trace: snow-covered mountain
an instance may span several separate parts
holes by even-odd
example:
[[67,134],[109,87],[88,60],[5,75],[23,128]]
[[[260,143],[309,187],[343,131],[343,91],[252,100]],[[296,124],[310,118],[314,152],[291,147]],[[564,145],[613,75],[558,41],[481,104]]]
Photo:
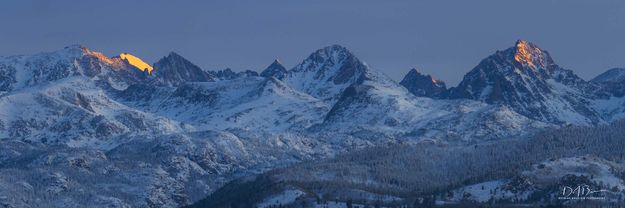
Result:
[[[519,41],[516,46],[489,57],[468,74],[458,87],[446,91],[444,84],[414,70],[399,84],[382,73],[366,65],[345,47],[334,45],[317,50],[289,71],[277,60],[259,74],[254,71],[235,72],[229,69],[217,71],[204,70],[176,53],[171,53],[155,63],[151,71],[135,67],[127,57],[109,57],[79,45],[66,47],[62,50],[31,55],[0,57],[0,162],[0,205],[21,206],[25,201],[42,198],[32,204],[62,206],[103,206],[174,207],[190,204],[214,191],[230,180],[306,160],[325,158],[363,148],[399,143],[412,144],[427,142],[463,145],[528,136],[547,128],[556,128],[565,123],[591,125],[610,122],[625,116],[624,97],[610,90],[612,86],[587,82],[554,64],[548,54],[531,43]],[[5,190],[17,191],[7,199]]]
[[401,81],[400,85],[404,86],[409,91],[416,96],[427,97],[438,97],[440,93],[444,92],[446,90],[446,86],[444,82],[440,80],[433,79],[430,75],[426,75],[419,72],[417,69],[413,68],[407,73]]
[[149,78],[154,80],[156,84],[175,86],[189,82],[204,82],[213,81],[218,78],[204,71],[199,67],[195,65],[181,56],[174,52],[171,52],[170,54],[156,62],[154,65],[154,73],[148,75]]
[[344,90],[352,84],[361,83],[365,80],[365,72],[368,67],[346,48],[338,45],[333,45],[316,51],[301,63],[290,70],[284,79],[285,83],[297,90],[306,93],[327,103],[332,104],[338,100]]
[[560,123],[589,124],[598,123],[602,121],[601,115],[589,105],[593,96],[585,93],[590,87],[588,83],[577,76],[571,71],[558,66],[553,60],[548,52],[541,49],[536,45],[520,39],[516,45],[503,51],[499,51],[483,60],[467,74],[458,86],[450,89],[448,98],[464,98],[477,100],[492,104],[503,104],[509,106],[517,112],[532,119],[548,122]]
[[[109,97],[107,93],[119,89],[124,89],[131,85],[141,82],[143,73],[119,58],[109,58],[98,52],[94,52],[82,46],[69,46],[59,51],[26,56],[3,57],[1,70],[10,76],[5,81],[9,83],[0,96],[0,107],[3,112],[0,116],[0,121],[2,128],[0,134],[2,138],[25,140],[34,142],[53,143],[59,143],[74,146],[92,145],[96,143],[104,145],[118,136],[129,134],[161,134],[173,129],[172,124],[176,122],[149,115],[137,110],[126,106]],[[149,124],[158,128],[147,128]]]
[[468,141],[477,138],[484,140],[509,137],[529,133],[528,129],[539,129],[547,127],[549,124],[529,119],[513,111],[506,106],[496,105],[487,105],[483,103],[467,100],[460,101],[454,100],[437,100],[429,98],[415,96],[406,89],[379,72],[369,70],[365,72],[364,81],[360,84],[354,84],[345,89],[340,98],[327,114],[323,123],[312,129],[317,131],[337,133],[341,132],[351,135],[358,135],[365,137],[390,139],[411,138],[423,138],[448,141]]
[[139,70],[128,70],[134,67],[118,57],[110,58],[99,52],[92,51],[81,45],[71,45],[57,51],[41,53],[33,55],[20,55],[16,56],[0,57],[0,92],[4,93],[21,89],[38,86],[71,77],[79,76],[88,78],[103,84],[107,84],[113,87],[125,87],[121,85],[135,82],[141,77],[143,72]]
[[[613,68],[599,75],[591,80],[594,84],[601,87],[597,90],[597,93],[601,98],[609,100],[601,102],[603,103],[613,104],[619,102],[620,98],[625,97],[625,68]],[[613,107],[622,106],[623,105],[617,104]],[[622,108],[618,110],[623,110]]]
[[612,82],[610,83],[623,82],[625,81],[625,68],[612,68],[601,74],[597,76],[591,80],[592,82],[603,83]]

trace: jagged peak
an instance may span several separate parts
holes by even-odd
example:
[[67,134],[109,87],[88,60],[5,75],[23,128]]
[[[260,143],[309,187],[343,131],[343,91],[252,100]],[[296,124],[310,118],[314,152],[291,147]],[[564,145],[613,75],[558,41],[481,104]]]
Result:
[[319,49],[314,52],[307,58],[303,62],[291,70],[294,72],[311,70],[322,69],[317,66],[333,66],[337,64],[345,64],[353,66],[359,66],[355,68],[359,68],[363,67],[366,68],[366,64],[362,62],[350,51],[345,47],[335,44]]
[[445,83],[439,80],[432,78],[432,76],[420,72],[416,68],[412,68],[404,77],[399,84],[405,87],[408,91],[417,96],[436,97],[446,89]]
[[183,59],[187,60],[184,57],[177,53],[173,51],[172,51],[165,57],[163,58],[172,59]]
[[317,61],[330,59],[331,60],[335,62],[354,57],[353,53],[345,47],[337,44],[335,44],[323,48],[318,50],[312,54],[309,58]]
[[157,63],[167,61],[180,60],[186,62],[191,62],[189,61],[181,55],[173,51],[171,51],[165,56],[158,60]]
[[164,84],[172,86],[176,86],[182,84],[186,82],[200,82],[215,81],[215,76],[209,71],[204,71],[198,66],[183,57],[177,53],[172,51],[165,56],[159,59],[154,65],[154,72],[152,75],[159,84]]
[[[181,55],[173,51],[171,51],[165,56],[158,60],[154,65],[157,69],[162,69],[163,65],[172,64],[178,65],[180,64],[194,68],[199,69],[197,70],[203,71],[200,67],[194,64],[190,61],[185,58]],[[173,68],[169,68],[167,69],[174,70]]]
[[406,76],[413,75],[422,75],[423,73],[415,67],[414,67],[410,69]]
[[118,56],[114,57],[110,57],[100,52],[92,50],[82,44],[73,44],[64,47],[60,50],[53,52],[57,55],[65,56],[69,58],[91,57],[95,58],[103,63],[111,65],[122,65],[123,63],[122,59]]
[[440,85],[445,86],[445,83],[442,81],[438,79],[434,79],[431,75],[423,73],[419,70],[417,68],[413,68],[409,70],[409,71],[404,77],[402,81],[404,80],[408,80],[412,78],[421,77],[427,78],[427,79],[431,80],[432,83],[436,85]]
[[323,52],[328,54],[335,53],[350,53],[351,55],[351,51],[349,50],[345,47],[341,45],[336,44],[332,44],[334,45],[327,46],[317,51],[319,52]]
[[349,50],[345,47],[341,45],[337,44],[333,44],[329,46],[327,46],[324,48],[325,50],[336,51],[345,51],[349,52]]
[[72,44],[70,45],[66,46],[63,48],[67,50],[78,49],[87,49],[87,47],[82,44]]
[[279,59],[275,59],[267,68],[267,69],[272,68],[286,69],[282,63]]
[[368,66],[362,62],[346,48],[340,45],[331,45],[315,51],[302,62],[289,71],[289,77],[302,72],[310,72],[315,73],[314,78],[316,80],[333,80],[335,84],[344,83],[353,78],[359,79],[359,77],[365,74],[368,70]]
[[140,58],[129,53],[128,53],[124,52],[126,53],[122,53],[118,56],[123,60],[124,60],[129,64],[133,66],[142,71],[147,71],[149,75],[152,72],[154,68],[149,64],[145,62],[141,59]]
[[271,66],[272,65],[283,65],[281,61],[277,58],[272,62]]
[[260,73],[260,76],[265,77],[277,77],[275,78],[281,79],[284,77],[287,72],[287,70],[286,69],[278,59],[275,59],[271,64]]
[[415,68],[411,68],[408,72],[404,77],[404,79],[411,77],[415,77],[424,76],[424,74],[419,71],[419,70]]
[[[63,47],[64,48],[55,52],[59,52],[72,55],[73,56],[80,56],[92,53],[94,53],[94,52],[89,49],[85,46],[81,44],[74,44],[70,45]],[[95,52],[95,53],[99,53],[100,52]]]
[[546,51],[544,51],[534,43],[521,39],[516,41],[514,48],[514,60],[517,62],[534,68],[539,67],[543,67],[551,61],[551,59]]

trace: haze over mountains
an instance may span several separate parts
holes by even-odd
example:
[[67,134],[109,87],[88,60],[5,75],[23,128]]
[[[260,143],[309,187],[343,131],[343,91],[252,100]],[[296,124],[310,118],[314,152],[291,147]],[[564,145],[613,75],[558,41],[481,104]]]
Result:
[[234,179],[307,160],[327,158],[361,149],[393,144],[419,144],[425,142],[449,145],[463,145],[528,137],[546,129],[567,126],[593,126],[612,123],[625,116],[625,86],[620,78],[623,70],[613,69],[590,81],[582,80],[571,71],[558,66],[548,52],[527,41],[519,40],[511,47],[487,57],[465,75],[463,81],[456,87],[447,86],[441,81],[412,69],[399,84],[377,70],[369,67],[345,47],[334,45],[317,50],[296,66],[288,70],[277,59],[260,73],[252,71],[234,72],[229,69],[214,71],[202,69],[180,55],[172,52],[147,68],[123,57],[108,57],[78,44],[56,51],[30,55],[0,57],[0,176],[0,197],[0,203],[12,206],[101,206],[178,207],[198,201]]

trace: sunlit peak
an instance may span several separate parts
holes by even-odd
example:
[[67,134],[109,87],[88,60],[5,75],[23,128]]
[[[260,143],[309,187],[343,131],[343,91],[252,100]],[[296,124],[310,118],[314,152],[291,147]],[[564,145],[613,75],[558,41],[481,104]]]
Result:
[[535,56],[542,56],[542,52],[539,48],[524,40],[518,40],[516,46],[516,52],[514,56],[515,60],[520,63],[524,63],[531,66],[535,66],[534,59],[537,58],[541,58],[539,57],[532,57]]
[[103,62],[103,63],[110,64],[115,64],[116,62],[115,60],[108,57],[100,52],[97,52],[89,50],[85,48],[83,50],[85,54],[85,55],[94,57]]
[[127,61],[130,64],[142,71],[148,70],[146,71],[149,73],[151,73],[153,69],[153,67],[145,62],[139,58],[131,54],[127,53],[122,53],[121,55],[120,53],[120,58]]

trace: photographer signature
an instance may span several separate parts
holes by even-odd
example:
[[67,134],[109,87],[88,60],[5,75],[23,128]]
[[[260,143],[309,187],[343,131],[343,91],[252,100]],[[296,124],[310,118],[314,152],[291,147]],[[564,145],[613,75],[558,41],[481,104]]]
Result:
[[608,190],[592,190],[592,189],[589,185],[583,184],[584,185],[575,186],[577,187],[564,186],[561,193],[563,197],[587,197],[592,196],[597,193],[599,193],[607,191]]

